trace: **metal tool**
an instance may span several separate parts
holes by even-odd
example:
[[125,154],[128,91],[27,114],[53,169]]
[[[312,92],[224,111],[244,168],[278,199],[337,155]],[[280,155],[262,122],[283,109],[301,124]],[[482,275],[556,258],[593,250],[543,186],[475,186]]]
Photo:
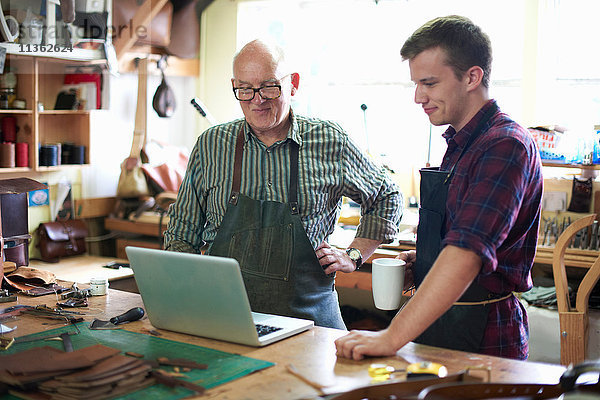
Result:
[[69,291],[66,292],[61,294],[61,299],[63,300],[71,298],[82,299],[86,299],[84,298],[90,297],[90,289],[80,289],[78,288],[77,283],[73,283]]
[[135,307],[122,314],[112,318],[108,321],[104,321],[95,319],[90,323],[89,328],[92,329],[117,329],[121,328],[117,325],[125,323],[132,322],[140,319],[145,315],[144,309],[140,307]]
[[0,303],[17,301],[17,297],[16,294],[12,295],[8,293],[10,292],[6,289],[0,289]]
[[51,334],[40,336],[28,337],[30,336],[25,336],[14,338],[14,343],[24,343],[37,341],[42,340],[48,340],[57,339],[62,340],[65,352],[73,352],[73,347],[72,342],[70,336],[79,334],[79,330],[75,324],[76,331],[66,332],[59,334]]
[[83,321],[83,317],[78,317],[74,315],[79,315],[83,314],[80,312],[51,308],[44,305],[39,305],[35,307],[28,308],[21,310],[21,313],[26,314],[52,319],[61,319],[73,324]]

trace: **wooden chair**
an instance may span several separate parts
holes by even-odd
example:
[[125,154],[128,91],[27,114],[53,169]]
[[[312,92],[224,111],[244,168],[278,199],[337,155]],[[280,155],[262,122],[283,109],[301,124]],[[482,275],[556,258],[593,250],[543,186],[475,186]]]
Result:
[[571,307],[569,299],[568,285],[564,259],[566,250],[572,239],[577,232],[593,224],[597,214],[591,214],[575,221],[567,227],[557,240],[553,255],[553,273],[559,312],[560,334],[561,364],[565,365],[576,364],[583,362],[586,354],[588,319],[588,303],[591,292],[600,277],[600,257],[597,258],[582,280],[577,291],[575,308]]

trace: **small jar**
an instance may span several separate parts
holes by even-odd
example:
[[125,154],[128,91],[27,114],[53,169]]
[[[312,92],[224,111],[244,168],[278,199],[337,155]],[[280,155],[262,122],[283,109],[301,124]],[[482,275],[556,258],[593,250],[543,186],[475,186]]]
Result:
[[91,278],[90,281],[90,293],[92,296],[96,296],[105,295],[107,294],[108,286],[109,286],[108,279],[104,277],[100,277],[96,278]]
[[0,88],[0,108],[3,109],[8,109],[12,107],[13,102],[16,98],[15,88]]
[[0,86],[4,88],[10,88],[14,89],[16,87],[17,83],[17,77],[15,73],[11,71],[10,71],[0,75]]

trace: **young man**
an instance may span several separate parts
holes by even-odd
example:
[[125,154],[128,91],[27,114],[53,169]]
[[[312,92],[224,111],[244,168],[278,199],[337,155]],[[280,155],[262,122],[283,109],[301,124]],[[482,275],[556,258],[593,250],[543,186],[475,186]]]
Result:
[[[176,201],[170,209],[170,221],[165,236],[167,250],[199,253],[206,241],[209,254],[236,258],[240,264],[253,311],[279,314],[311,319],[318,325],[344,329],[334,284],[335,271],[352,272],[383,242],[391,242],[396,235],[401,214],[402,196],[383,169],[374,165],[353,143],[342,129],[335,123],[295,115],[291,108],[291,100],[299,86],[299,74],[288,69],[280,49],[256,40],[245,45],[233,59],[233,93],[239,102],[245,118],[211,128],[202,134],[191,154],[187,171]],[[326,241],[338,219],[342,196],[347,196],[361,205],[362,216],[356,237],[346,251],[330,247]]]
[[401,254],[412,274],[417,291],[404,308],[399,311],[388,328],[379,332],[354,331],[336,341],[337,355],[360,360],[365,356],[390,356],[410,341],[436,346],[524,360],[528,354],[528,324],[526,311],[512,292],[525,292],[532,287],[531,272],[536,249],[543,181],[538,151],[529,132],[500,111],[495,101],[490,99],[488,90],[492,56],[488,37],[468,19],[460,16],[435,18],[421,27],[406,41],[401,51],[403,59],[408,59],[412,81],[416,84],[415,103],[420,104],[433,125],[450,125],[444,134],[448,147],[439,169],[421,170],[421,205],[417,239],[417,250]]

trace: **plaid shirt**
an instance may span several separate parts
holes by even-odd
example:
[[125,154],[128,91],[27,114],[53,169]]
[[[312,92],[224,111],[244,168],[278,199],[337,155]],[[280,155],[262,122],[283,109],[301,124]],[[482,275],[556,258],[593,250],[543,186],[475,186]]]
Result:
[[346,196],[361,205],[361,217],[356,236],[389,243],[395,238],[402,212],[402,196],[390,177],[382,167],[377,166],[363,154],[338,125],[332,122],[298,116],[291,113],[292,124],[287,137],[267,148],[252,132],[248,124],[242,119],[210,128],[200,136],[190,156],[189,164],[176,201],[169,210],[170,221],[165,235],[165,247],[171,250],[199,253],[203,242],[213,242],[226,211],[232,185],[236,138],[238,134],[246,135],[242,165],[241,193],[253,199],[280,202],[288,202],[290,166],[289,140],[299,143],[299,215],[311,243],[315,248],[332,233],[340,213],[342,196]]
[[[492,292],[500,294],[529,291],[532,286],[531,270],[534,260],[537,243],[543,182],[540,157],[536,146],[530,133],[498,110],[487,124],[488,130],[474,141],[457,164],[452,182],[449,188],[446,215],[446,232],[441,246],[451,245],[472,250],[482,258],[482,268],[476,280],[480,284]],[[481,353],[510,358],[526,359],[528,354],[528,323],[526,311],[518,299],[511,295],[510,299],[491,304],[488,322]],[[487,109],[491,107],[495,100],[489,100],[464,128],[457,132],[450,126],[443,135],[449,145],[440,168],[447,170],[455,164],[463,148]]]

